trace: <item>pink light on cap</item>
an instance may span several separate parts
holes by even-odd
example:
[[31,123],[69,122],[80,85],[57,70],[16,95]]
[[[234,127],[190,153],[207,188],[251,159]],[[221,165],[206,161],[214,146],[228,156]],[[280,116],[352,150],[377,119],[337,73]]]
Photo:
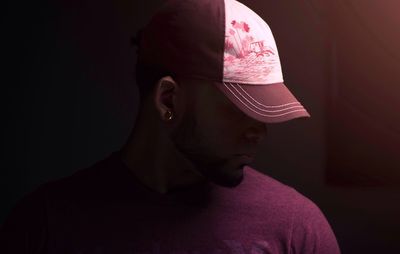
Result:
[[268,123],[287,121],[294,118],[311,116],[286,87],[283,82],[283,78],[280,61],[276,44],[272,33],[265,21],[249,8],[235,0],[225,0],[225,33],[223,71],[223,82],[216,85],[229,99],[245,113],[251,117],[260,121]]
[[310,115],[284,84],[280,61],[274,38],[269,27],[263,19],[250,9],[238,1],[232,0],[168,0],[159,10],[145,28],[141,42],[138,58],[141,62],[154,64],[165,68],[178,75],[210,81],[243,112],[254,119],[267,123],[281,122],[301,117],[310,117]]

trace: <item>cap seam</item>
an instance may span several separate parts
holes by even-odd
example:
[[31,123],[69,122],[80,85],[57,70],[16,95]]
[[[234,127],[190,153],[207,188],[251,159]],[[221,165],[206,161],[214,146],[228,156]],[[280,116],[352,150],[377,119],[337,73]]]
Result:
[[237,81],[231,80],[223,80],[222,82],[232,83],[236,83],[240,85],[270,85],[277,84],[281,84],[285,83],[283,81],[281,82],[268,83],[252,82]]
[[220,59],[222,64],[221,65],[221,82],[223,81],[224,77],[224,73],[225,63],[224,59],[225,45],[226,27],[226,13],[227,9],[226,4],[226,0],[222,0],[223,2],[223,18],[219,21],[222,22],[219,27],[222,27],[223,32],[222,35],[221,41],[222,49]]

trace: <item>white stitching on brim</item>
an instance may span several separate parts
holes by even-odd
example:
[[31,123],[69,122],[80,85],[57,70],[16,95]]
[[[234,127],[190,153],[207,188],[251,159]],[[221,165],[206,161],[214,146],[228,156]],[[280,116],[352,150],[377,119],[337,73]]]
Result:
[[[231,85],[233,89],[235,89],[239,95],[240,95],[254,107],[261,111],[268,112],[278,112],[283,111],[294,108],[304,108],[300,105],[288,107],[282,109],[274,110],[268,110],[260,108],[252,103],[251,101],[244,96],[243,95],[236,87],[231,84],[229,85]],[[299,102],[295,102],[278,105],[270,106],[265,105],[259,102],[245,91],[247,95],[260,105],[267,108],[274,108],[281,107],[279,108],[293,104],[300,104]]]
[[[244,96],[243,95],[236,87],[232,85],[232,86],[237,92],[240,95],[248,102],[254,107],[261,111],[268,112],[278,112],[285,111],[289,109],[296,108],[304,108],[300,105],[287,107],[282,109],[272,110],[268,110],[260,108],[252,103],[251,101]],[[284,107],[284,105],[292,104],[294,103],[289,103],[287,104],[282,104],[281,107]],[[261,105],[265,107],[269,107],[268,106],[264,105],[259,102],[257,102]],[[253,97],[250,96],[252,99],[256,101]],[[300,104],[296,102],[295,104]]]
[[[278,105],[265,105],[261,103],[254,98],[249,94],[248,94],[246,90],[244,90],[242,86],[237,83],[235,84],[245,93],[246,93],[247,96],[254,100],[254,102],[255,102],[264,107],[269,108],[276,108],[285,106],[295,104],[300,104],[300,102],[297,102],[299,101],[284,104]],[[235,87],[231,82],[230,85],[232,85],[235,89]]]
[[[306,110],[301,106],[294,106],[297,107],[301,107],[302,109],[293,110],[291,111],[276,115],[265,114],[258,112],[251,108],[246,104],[233,92],[232,91],[225,83],[223,83],[225,86],[230,92],[233,95],[244,105],[250,110],[257,114],[264,116],[271,117],[278,117],[290,114],[292,113],[301,111],[306,112]],[[273,112],[284,111],[282,110],[273,111],[263,110],[265,109],[260,109],[262,111]],[[289,109],[290,108],[287,108],[283,110]],[[249,103],[251,103],[250,100]],[[244,98],[247,100],[245,97]],[[292,108],[294,107],[289,107]],[[284,103],[283,105],[285,105]],[[239,93],[240,95],[240,92]]]

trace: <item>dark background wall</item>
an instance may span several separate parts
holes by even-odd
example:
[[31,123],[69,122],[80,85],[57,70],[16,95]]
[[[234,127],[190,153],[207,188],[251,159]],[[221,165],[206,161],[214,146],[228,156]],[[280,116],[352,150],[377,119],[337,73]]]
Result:
[[[344,253],[398,253],[400,249],[397,245],[400,240],[399,198],[400,190],[398,182],[364,185],[357,180],[345,185],[339,183],[355,177],[346,175],[347,165],[337,161],[353,161],[351,170],[361,172],[365,169],[371,175],[384,173],[392,179],[399,177],[397,156],[392,156],[388,163],[387,154],[398,155],[399,119],[399,74],[399,45],[398,28],[400,21],[393,10],[400,7],[395,1],[381,2],[377,16],[373,1],[342,0],[332,3],[328,1],[273,1],[247,0],[243,2],[265,19],[273,31],[279,50],[286,84],[309,111],[312,117],[306,121],[294,121],[270,125],[269,134],[253,167],[297,189],[318,204],[332,225]],[[4,220],[12,207],[21,197],[45,181],[67,175],[105,157],[124,143],[134,123],[137,109],[137,90],[134,83],[134,70],[135,50],[130,45],[130,37],[147,22],[150,16],[162,1],[80,1],[25,2],[9,3],[2,18],[1,57],[3,63],[1,79],[2,113],[0,191],[0,223]],[[351,120],[350,128],[337,118],[337,97],[332,96],[338,89],[346,95],[347,88],[351,88],[353,98],[359,98],[351,109],[362,110],[360,102],[369,102],[369,97],[378,98],[375,108],[390,102],[391,107],[381,107],[377,118],[370,117],[369,121],[362,121],[355,115],[347,115],[345,120]],[[380,57],[363,59],[351,54],[358,46],[358,41],[370,41],[371,45],[364,46]],[[362,80],[383,81],[385,94],[376,96],[377,91],[363,84]],[[354,129],[377,125],[382,127],[370,129],[363,138],[344,142],[357,133]],[[368,163],[356,164],[360,160],[368,159],[370,151],[374,151],[375,160],[381,168],[368,168]],[[347,12],[356,8],[363,20],[373,20],[374,28],[369,30],[370,22],[360,22]],[[354,85],[359,83],[366,95],[360,98]],[[369,136],[377,140],[392,140],[383,142],[360,142]],[[361,80],[353,77],[361,70],[365,70]],[[394,54],[382,54],[373,48],[383,49]],[[334,177],[335,181],[327,181],[327,172]],[[378,33],[377,37],[369,37],[372,31]],[[390,44],[379,44],[376,38]],[[360,144],[347,150],[350,144]],[[369,147],[380,147],[376,151]],[[372,62],[376,68],[369,68]],[[331,140],[343,140],[336,143]]]

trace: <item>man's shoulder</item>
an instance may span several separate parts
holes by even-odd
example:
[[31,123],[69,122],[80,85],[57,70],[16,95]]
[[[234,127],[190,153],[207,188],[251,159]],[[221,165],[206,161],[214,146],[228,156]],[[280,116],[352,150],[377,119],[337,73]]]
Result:
[[247,167],[246,171],[248,179],[246,186],[251,194],[256,197],[254,201],[258,202],[266,205],[259,205],[260,210],[272,209],[276,219],[281,220],[289,219],[289,225],[291,238],[291,248],[294,253],[324,253],[340,253],[336,239],[328,221],[318,206],[310,199],[302,194],[294,188],[287,185],[251,167]]
[[268,201],[268,203],[271,203],[278,207],[283,208],[290,208],[290,210],[295,210],[314,211],[319,209],[315,203],[310,199],[301,193],[296,189],[258,170],[251,167],[252,166],[246,166],[246,177],[247,177],[244,188],[246,188],[248,193],[254,198],[258,199],[258,201]]
[[33,196],[37,191],[37,195],[41,194],[41,195],[45,194],[47,199],[58,199],[56,200],[68,199],[83,198],[87,196],[95,195],[100,190],[104,189],[107,185],[107,180],[110,184],[114,176],[108,174],[113,170],[108,167],[110,162],[110,155],[105,158],[97,161],[86,167],[79,168],[74,172],[66,176],[51,180],[41,184],[32,192]]

